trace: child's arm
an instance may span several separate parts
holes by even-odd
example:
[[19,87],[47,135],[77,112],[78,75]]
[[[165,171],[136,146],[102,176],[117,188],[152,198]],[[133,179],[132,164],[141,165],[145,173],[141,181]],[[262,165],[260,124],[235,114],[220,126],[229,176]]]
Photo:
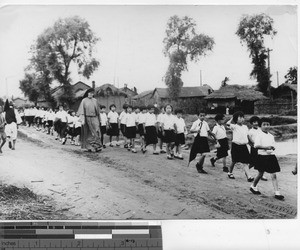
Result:
[[230,125],[233,124],[234,124],[233,119],[232,117],[227,123],[226,121],[226,127],[229,128],[230,128]]

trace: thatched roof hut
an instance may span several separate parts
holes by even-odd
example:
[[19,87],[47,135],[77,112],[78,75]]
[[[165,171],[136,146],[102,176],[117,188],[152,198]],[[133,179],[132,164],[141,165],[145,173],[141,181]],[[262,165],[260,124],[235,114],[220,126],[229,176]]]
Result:
[[235,99],[243,101],[255,101],[268,98],[263,95],[263,93],[253,89],[253,87],[238,85],[229,85],[222,87],[218,90],[214,91],[213,93],[206,97],[204,98],[208,100],[217,99]]
[[95,89],[95,96],[100,96],[104,97],[111,96],[122,96],[127,97],[128,95],[124,92],[119,89],[113,85],[111,84],[105,84],[100,86]]

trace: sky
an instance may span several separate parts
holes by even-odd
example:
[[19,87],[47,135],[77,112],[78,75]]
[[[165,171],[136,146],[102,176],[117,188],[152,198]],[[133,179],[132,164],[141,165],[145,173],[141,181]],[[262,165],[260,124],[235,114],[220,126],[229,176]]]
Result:
[[257,84],[249,76],[252,69],[251,60],[246,46],[241,44],[239,37],[235,34],[242,14],[255,14],[266,13],[274,19],[274,27],[278,32],[273,40],[267,39],[266,44],[271,50],[270,61],[273,87],[277,87],[277,71],[280,84],[284,82],[284,76],[290,67],[297,66],[298,52],[298,46],[297,7],[290,5],[138,5],[80,5],[12,5],[0,7],[0,96],[23,96],[19,88],[19,81],[24,77],[24,69],[29,63],[30,56],[29,51],[36,38],[48,27],[52,26],[57,19],[78,15],[88,21],[90,27],[101,40],[97,43],[95,56],[100,62],[100,67],[88,80],[76,74],[76,68],[72,66],[72,79],[74,84],[80,80],[90,85],[94,79],[97,87],[108,82],[122,88],[126,82],[130,88],[136,87],[139,93],[157,87],[166,87],[163,78],[168,66],[168,58],[163,55],[163,40],[165,36],[166,25],[170,17],[174,15],[181,17],[186,15],[194,19],[197,25],[196,31],[207,35],[213,38],[215,42],[213,50],[196,62],[188,62],[188,71],[183,73],[184,86],[200,86],[200,70],[202,75],[202,84],[208,84],[214,89],[219,89],[221,82],[225,77],[229,77],[229,84]]

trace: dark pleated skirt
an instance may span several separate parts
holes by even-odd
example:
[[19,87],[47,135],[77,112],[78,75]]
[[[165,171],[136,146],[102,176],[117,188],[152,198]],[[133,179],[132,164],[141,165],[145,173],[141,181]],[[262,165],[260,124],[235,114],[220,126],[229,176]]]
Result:
[[129,140],[130,139],[136,138],[136,126],[132,126],[134,127],[126,127],[126,136]]
[[167,143],[170,143],[175,142],[176,138],[176,135],[174,130],[164,130],[165,134],[164,136],[164,140],[163,141]]
[[280,167],[277,159],[275,155],[257,155],[255,164],[254,168],[259,171],[262,172],[273,173],[280,172]]
[[232,142],[231,150],[232,162],[249,163],[250,163],[250,155],[248,150],[247,145],[240,145],[233,143]]
[[228,144],[228,138],[224,138],[219,140],[218,141],[220,145],[219,149],[218,147],[217,150],[217,158],[220,158],[218,159],[228,156],[229,145]]
[[184,133],[178,133],[180,134],[176,134],[175,140],[175,144],[176,146],[180,145],[184,145],[185,143],[185,137]]
[[145,128],[146,132],[145,137],[146,141],[146,145],[155,144],[158,142],[157,135],[156,127],[154,126],[148,126],[146,127]]
[[107,135],[112,136],[119,136],[119,130],[118,123],[110,123],[110,127],[107,132]]

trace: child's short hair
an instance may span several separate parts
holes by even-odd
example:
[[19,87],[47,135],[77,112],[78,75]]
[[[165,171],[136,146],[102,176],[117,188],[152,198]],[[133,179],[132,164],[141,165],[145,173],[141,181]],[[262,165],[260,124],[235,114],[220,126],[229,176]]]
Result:
[[259,117],[255,116],[252,116],[249,121],[251,125],[252,124],[255,122],[258,122],[258,124],[260,120]]
[[238,117],[244,117],[244,113],[242,111],[238,111],[234,113],[233,116],[232,120],[236,123],[237,123]]
[[222,114],[218,113],[217,115],[216,113],[215,119],[214,117],[215,121],[219,121],[223,119],[224,119],[225,115],[224,117],[224,114]]
[[134,110],[139,109],[140,111],[140,107],[136,106],[133,107]]
[[133,106],[132,105],[128,105],[127,108],[128,109],[129,108],[133,109]]
[[171,111],[173,111],[173,106],[170,104],[166,104],[164,109],[166,110],[166,107],[170,106],[171,107]]
[[69,110],[68,113],[70,115],[74,112],[76,111],[73,110]]
[[202,114],[206,114],[206,111],[204,109],[200,109],[198,113],[199,115]]
[[153,109],[156,107],[153,105],[148,105],[147,108],[148,110]]
[[144,106],[140,106],[140,111],[142,111],[146,109],[148,109]]
[[266,117],[262,117],[259,121],[259,126],[263,125],[261,124],[265,122],[266,122],[270,124],[271,126],[271,119],[270,119]]
[[106,109],[106,106],[102,105],[100,105],[100,109],[104,109],[102,108]]
[[115,104],[111,104],[109,107],[110,110],[113,106],[114,107],[116,108],[116,105]]
[[124,103],[126,104],[123,104],[123,109],[127,109],[128,105],[129,104]]
[[165,112],[165,106],[161,106],[160,109],[160,110],[164,110]]
[[183,110],[181,109],[177,109],[174,111],[176,115],[177,114],[179,114],[177,113],[183,114]]

